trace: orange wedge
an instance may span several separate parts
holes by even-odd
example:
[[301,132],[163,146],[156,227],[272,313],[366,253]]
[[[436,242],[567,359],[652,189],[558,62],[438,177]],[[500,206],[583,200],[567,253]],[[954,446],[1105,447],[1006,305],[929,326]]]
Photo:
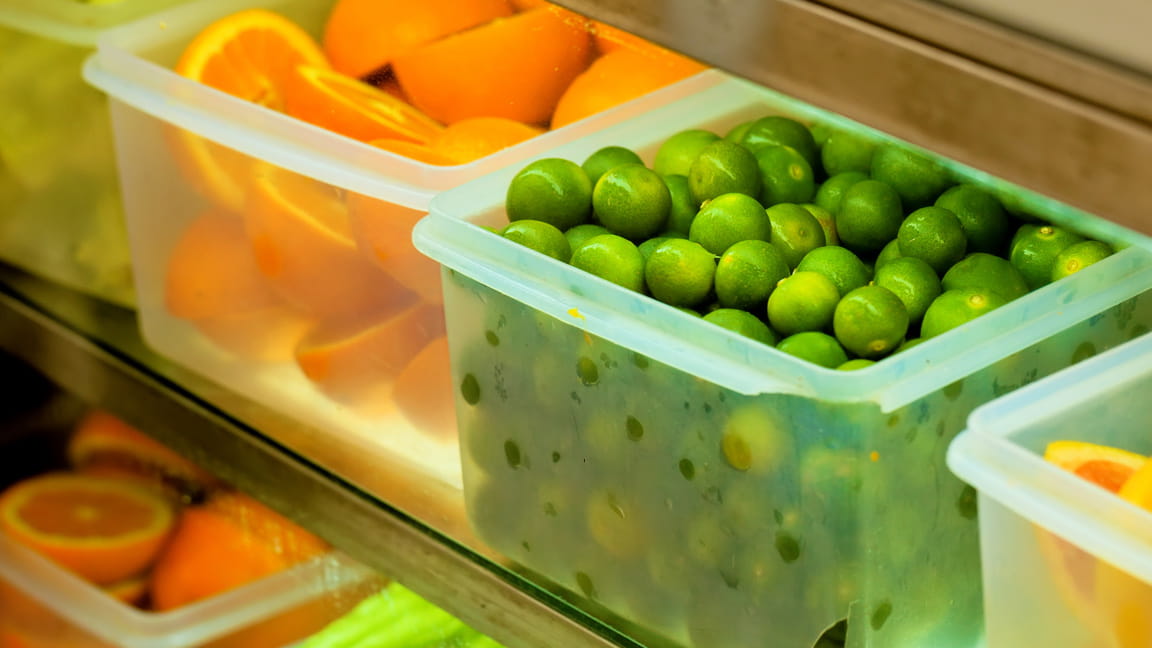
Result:
[[388,138],[424,143],[436,137],[444,127],[404,101],[383,90],[325,67],[298,66],[296,76],[285,86],[285,104],[287,113],[312,124],[361,141]]
[[440,166],[449,166],[457,164],[455,160],[434,150],[428,145],[405,140],[385,138],[368,142],[374,146],[403,156],[417,161]]
[[353,217],[357,240],[362,250],[387,274],[426,301],[440,304],[443,298],[440,279],[441,271],[439,263],[420,253],[412,243],[412,229],[421,218],[426,215],[425,211],[408,208],[392,203],[355,193],[348,193],[349,212]]
[[443,439],[455,438],[456,432],[456,420],[453,384],[451,376],[449,348],[447,338],[442,336],[432,341],[419,352],[397,376],[393,393],[393,400],[406,419],[415,427],[427,434]]
[[468,163],[510,147],[543,133],[543,129],[506,118],[494,117],[474,117],[455,122],[446,128],[433,139],[429,145],[432,150],[449,158],[458,164]]
[[151,565],[170,535],[175,521],[172,505],[160,495],[126,481],[69,473],[50,473],[19,482],[0,495],[0,530],[94,584],[107,585],[128,579],[141,573]]

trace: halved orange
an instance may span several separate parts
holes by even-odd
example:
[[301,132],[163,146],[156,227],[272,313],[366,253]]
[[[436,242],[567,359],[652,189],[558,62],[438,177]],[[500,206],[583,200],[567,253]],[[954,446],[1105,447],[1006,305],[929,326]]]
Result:
[[546,124],[568,84],[588,66],[592,50],[591,38],[584,25],[568,17],[577,15],[550,7],[543,7],[496,20],[424,45],[393,59],[393,70],[401,86],[414,105],[433,118],[449,124],[471,117],[502,117],[529,124]]
[[496,117],[473,117],[458,121],[450,125],[430,141],[429,146],[432,150],[451,159],[457,164],[465,164],[505,149],[544,133],[544,129],[506,118]]
[[359,245],[384,272],[428,302],[441,303],[443,298],[440,278],[441,274],[440,264],[417,250],[412,241],[412,229],[419,220],[426,215],[426,211],[404,207],[397,204],[355,193],[349,193],[347,201]]
[[328,68],[302,65],[297,68],[295,76],[285,85],[284,98],[287,113],[306,122],[361,141],[389,138],[425,143],[434,138],[443,130],[443,126],[406,102],[383,90]]
[[446,336],[441,336],[426,345],[397,376],[393,393],[393,399],[399,410],[412,425],[426,434],[443,439],[455,438],[457,432],[453,383],[451,375],[449,347]]
[[1057,465],[1112,492],[1119,492],[1132,475],[1147,463],[1147,457],[1117,448],[1079,441],[1056,441],[1047,445],[1044,456],[1045,460]]
[[0,494],[0,530],[94,584],[105,585],[125,580],[141,573],[151,565],[171,534],[175,519],[172,505],[161,495],[127,481],[70,473],[49,473],[19,482]]

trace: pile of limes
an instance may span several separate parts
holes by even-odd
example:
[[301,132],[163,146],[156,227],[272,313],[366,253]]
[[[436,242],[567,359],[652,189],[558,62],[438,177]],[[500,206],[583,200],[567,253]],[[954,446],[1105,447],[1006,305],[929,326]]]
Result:
[[680,131],[661,143],[650,167],[631,149],[613,145],[598,150],[580,164],[561,158],[540,159],[520,169],[507,188],[506,209],[509,222],[501,235],[626,288],[637,291],[780,350],[829,368],[858,369],[958,326],[1112,254],[1112,246],[1022,213],[1011,213],[989,189],[959,181],[940,163],[915,151],[854,132],[807,125],[786,116],[770,115],[738,124],[724,135],[698,128]]

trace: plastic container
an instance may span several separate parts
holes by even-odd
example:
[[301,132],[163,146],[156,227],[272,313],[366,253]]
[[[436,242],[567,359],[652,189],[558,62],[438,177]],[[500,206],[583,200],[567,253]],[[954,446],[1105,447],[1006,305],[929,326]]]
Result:
[[122,305],[133,304],[130,258],[116,173],[106,96],[85,83],[81,75],[83,60],[94,51],[96,40],[111,28],[175,4],[180,0],[154,0],[90,3],[67,0],[1,0],[0,7],[0,117],[0,203],[5,205],[4,217],[0,219],[0,260],[77,289]]
[[[138,289],[140,321],[145,339],[156,350],[225,386],[322,429],[361,437],[365,443],[394,450],[398,465],[382,469],[417,469],[458,487],[460,472],[437,266],[412,248],[409,231],[435,193],[719,81],[723,76],[707,72],[466,165],[436,166],[408,159],[313,126],[178,76],[169,68],[192,37],[212,21],[239,10],[230,0],[215,0],[188,5],[134,25],[106,38],[86,69],[86,78],[113,96],[113,119]],[[315,34],[323,24],[333,0],[266,0],[244,4],[276,10]],[[348,224],[337,236],[315,223],[326,218]],[[211,266],[204,263],[206,249],[227,250]],[[285,205],[311,201],[303,212]]]
[[947,455],[951,470],[978,489],[988,648],[1042,645],[1056,648],[1092,646],[1145,646],[1152,635],[1152,515],[1112,493],[1042,459],[1047,443],[1060,440],[1082,441],[1112,446],[1145,455],[1152,455],[1152,397],[1152,336],[1146,335],[977,409],[969,418],[967,430],[956,438]]
[[[506,187],[518,168],[509,168],[441,194],[413,233],[417,248],[444,265],[445,308],[461,434],[466,505],[477,535],[506,557],[626,619],[691,647],[753,647],[810,648],[825,629],[848,617],[848,646],[968,648],[979,640],[982,626],[975,493],[947,471],[944,451],[976,406],[1139,333],[1137,322],[1152,320],[1152,256],[1134,246],[1061,281],[1045,287],[964,326],[860,371],[836,372],[809,364],[532,251],[477,226],[503,223]],[[743,81],[730,81],[545,154],[579,162],[606,144],[630,147],[650,164],[659,144],[679,130],[703,127],[719,134],[749,119],[776,113],[863,131],[862,127]],[[1112,236],[1123,233],[1109,225],[954,164],[956,174],[1010,195],[1031,212]],[[721,449],[725,438],[748,451],[748,470],[731,469]]]

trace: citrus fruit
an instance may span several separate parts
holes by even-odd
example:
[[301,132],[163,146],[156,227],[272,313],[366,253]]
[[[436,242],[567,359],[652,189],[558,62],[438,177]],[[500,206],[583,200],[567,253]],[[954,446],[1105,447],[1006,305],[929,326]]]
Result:
[[943,274],[955,263],[963,258],[966,250],[967,239],[959,219],[952,212],[940,207],[930,206],[920,208],[909,214],[899,226],[897,237],[900,252],[902,256],[919,258],[925,261],[939,274]]
[[689,239],[698,243],[714,255],[720,256],[732,245],[744,240],[769,240],[772,234],[770,220],[765,210],[755,198],[743,193],[729,193],[720,195],[711,200],[701,208],[692,222],[689,232]]
[[835,307],[833,326],[836,338],[847,350],[862,358],[877,359],[890,354],[903,340],[909,325],[909,315],[903,301],[891,291],[881,285],[870,285],[857,288],[842,297]]
[[721,307],[763,312],[768,299],[778,283],[789,275],[790,270],[783,256],[777,248],[768,242],[760,240],[746,240],[735,243],[726,249],[717,263],[714,281],[714,287],[718,303]]
[[934,270],[922,259],[911,257],[901,257],[895,259],[876,270],[874,282],[895,294],[904,304],[911,323],[919,323],[930,305],[943,291],[940,280]]
[[872,156],[876,147],[875,142],[865,136],[845,131],[832,131],[821,147],[821,162],[826,174],[830,177],[842,173],[854,171],[864,173],[870,173]]
[[801,206],[791,203],[779,203],[768,208],[765,212],[768,217],[771,231],[770,241],[780,251],[790,268],[795,268],[809,252],[826,244],[823,228],[813,215]]
[[796,267],[796,271],[813,271],[824,275],[830,279],[837,288],[839,294],[844,295],[855,289],[865,285],[871,280],[871,273],[857,255],[845,248],[833,245],[827,245],[811,249],[800,261]]
[[642,160],[633,150],[618,146],[608,146],[600,149],[589,156],[581,166],[588,175],[594,187],[602,175],[615,167],[625,164],[633,164],[644,165]]
[[1099,241],[1089,240],[1072,244],[1058,254],[1052,268],[1051,281],[1055,281],[1080,271],[1087,267],[1108,257],[1115,252],[1110,245]]
[[767,146],[782,145],[790,147],[798,152],[808,163],[811,169],[819,168],[820,162],[819,150],[812,135],[807,126],[791,118],[779,115],[770,115],[758,119],[752,122],[742,136],[739,143],[755,154]]
[[585,170],[575,163],[561,158],[546,158],[532,162],[519,171],[510,182],[506,198],[506,210],[509,221],[526,219],[543,221],[565,230],[588,221],[592,212],[592,197],[593,187]]
[[392,399],[404,417],[422,432],[436,438],[453,438],[456,433],[456,423],[453,388],[450,367],[449,345],[446,337],[442,336],[430,342],[414,356],[396,377],[392,395]]
[[833,175],[819,185],[813,200],[816,205],[835,215],[838,211],[844,195],[848,188],[861,181],[869,179],[866,173],[853,171]]
[[631,163],[615,167],[604,173],[594,187],[592,194],[593,210],[599,222],[611,232],[634,241],[641,241],[663,230],[671,208],[671,195],[662,177],[642,164]]
[[876,180],[887,183],[895,189],[904,207],[911,210],[930,205],[952,184],[950,173],[941,165],[928,157],[904,147],[891,144],[884,144],[877,147],[873,155],[871,165],[871,177]]
[[1044,459],[1060,467],[1100,486],[1117,494],[1132,475],[1147,463],[1147,457],[1121,449],[1083,441],[1060,440],[1049,443],[1045,448]]
[[773,329],[786,336],[805,331],[820,331],[831,327],[836,304],[840,299],[840,295],[834,283],[824,275],[816,272],[803,271],[794,273],[780,282],[767,300],[767,314],[769,322]]
[[872,252],[880,250],[897,235],[904,216],[900,197],[892,186],[877,180],[861,180],[851,185],[844,193],[838,208],[834,211],[837,234],[843,246],[857,252]]
[[655,236],[646,240],[637,246],[646,264],[654,250],[665,242],[674,238],[682,238],[679,237]]
[[456,121],[443,129],[430,140],[428,145],[435,154],[448,158],[453,164],[465,164],[509,148],[543,133],[543,129],[502,117],[474,117]]
[[763,205],[770,206],[782,203],[803,203],[811,201],[815,196],[816,185],[812,168],[800,153],[790,147],[773,145],[761,148],[755,155],[760,170],[762,187],[759,199]]
[[142,607],[146,601],[149,586],[148,577],[144,575],[140,575],[118,582],[100,587],[106,594],[128,605]]
[[635,292],[645,292],[644,276],[644,260],[636,245],[627,239],[614,234],[605,234],[588,239],[578,248],[573,251],[570,264],[575,267]]
[[[1148,645],[1152,638],[1152,623],[1148,620],[1146,612],[1152,604],[1147,582],[1094,556],[1084,556],[1084,564],[1095,567],[1095,593],[1093,610],[1100,616],[1111,635],[1112,644],[1120,648],[1137,648]],[[1145,510],[1152,510],[1152,470],[1146,461],[1120,487],[1118,493],[1122,499]]]
[[881,249],[874,261],[874,271],[877,271],[884,265],[895,259],[903,257],[900,252],[898,239],[894,238]]
[[744,136],[751,127],[754,122],[755,124],[756,119],[750,119],[736,124],[726,131],[722,139],[735,143],[740,143]]
[[180,514],[175,530],[152,570],[151,583],[152,607],[157,611],[167,611],[207,598],[281,571],[305,560],[321,555],[329,550],[327,543],[248,496],[232,492],[216,494],[202,505],[187,507]]
[[151,565],[170,537],[175,519],[171,503],[161,495],[130,481],[87,475],[60,472],[41,475],[18,482],[0,494],[0,529],[11,538],[33,549],[91,583],[105,585],[125,580],[141,573]]
[[688,172],[689,189],[694,203],[701,206],[706,201],[728,193],[740,193],[755,199],[759,197],[761,189],[761,179],[758,165],[755,156],[742,146],[725,140],[718,140],[704,147],[693,161]]
[[1085,239],[1081,236],[1062,227],[1046,224],[1024,224],[1018,229],[1010,244],[1009,260],[1020,272],[1030,289],[1036,289],[1045,285],[1051,281],[1053,270],[1057,257],[1068,247]]
[[800,205],[814,216],[824,231],[825,237],[826,245],[839,245],[839,239],[836,231],[834,215],[826,209],[813,203],[804,203]]
[[568,229],[563,233],[568,241],[570,250],[573,251],[589,239],[598,235],[611,233],[606,228],[601,225],[589,223],[585,223]]
[[597,50],[601,55],[606,54],[621,48],[638,49],[645,47],[654,46],[641,37],[603,22],[592,20],[590,24],[590,30],[593,35]]
[[439,264],[418,251],[412,243],[412,229],[421,218],[426,215],[426,211],[407,207],[385,200],[349,191],[344,195],[355,238],[360,252],[393,279],[426,301],[439,303],[443,300]]
[[488,22],[416,47],[393,58],[392,67],[395,75],[412,104],[434,119],[449,124],[471,117],[501,117],[529,124],[547,124],[569,84],[588,66],[592,40],[582,24],[572,24],[551,7],[542,7]]
[[966,323],[1007,303],[998,293],[968,288],[943,291],[929,306],[924,315],[921,325],[921,338],[934,337]]
[[456,160],[433,149],[430,144],[421,143],[405,139],[387,138],[382,138],[366,142],[372,146],[416,161],[439,166],[451,166],[461,163]]
[[899,353],[915,347],[923,343],[926,339],[919,337],[916,338],[906,339],[893,353]]
[[443,130],[443,126],[402,100],[384,91],[324,66],[299,65],[296,69],[296,75],[289,77],[283,88],[284,111],[294,117],[345,136],[365,142],[385,138],[408,140],[419,143],[428,143]]
[[669,191],[671,202],[666,227],[667,231],[676,232],[688,236],[692,223],[698,211],[698,205],[694,204],[689,187],[688,180],[685,175],[672,174],[663,176],[666,185]]
[[735,308],[718,308],[703,316],[704,320],[712,323],[754,340],[773,347],[778,340],[776,335],[769,326],[748,311]]
[[1008,260],[992,254],[981,252],[976,252],[966,256],[946,271],[941,279],[942,290],[950,290],[968,288],[999,293],[1006,301],[1011,301],[1028,293],[1029,288],[1023,276]]
[[556,104],[550,123],[552,128],[556,129],[622,104],[704,70],[704,66],[685,57],[662,50],[652,49],[638,50],[630,48],[618,48],[599,57],[568,85]]
[[551,224],[534,220],[518,220],[509,224],[501,231],[501,235],[506,238],[560,261],[567,263],[571,255],[570,245],[564,233]]
[[807,331],[790,335],[779,342],[776,346],[780,351],[826,368],[833,369],[841,366],[848,361],[847,353],[839,342],[832,336],[826,333],[817,331]]
[[507,0],[424,0],[420,2],[407,2],[403,0],[339,0],[332,8],[324,25],[323,48],[334,68],[351,77],[363,77],[386,66],[397,57],[425,44],[512,13]]
[[703,301],[711,292],[716,268],[715,256],[698,243],[683,239],[669,239],[660,245],[652,252],[645,265],[644,274],[647,287],[654,298],[674,306],[694,307]]
[[98,409],[92,409],[79,419],[74,428],[66,449],[69,465],[78,472],[92,474],[99,473],[120,475],[189,502],[201,496],[211,488],[218,487],[219,483],[212,475],[174,451],[108,412]]
[[877,362],[874,360],[863,358],[854,358],[836,367],[837,371],[853,371],[863,369],[873,365]]
[[974,252],[1001,253],[1006,247],[1011,229],[1011,221],[999,200],[990,192],[971,184],[961,184],[947,190],[935,201],[935,206],[947,209],[957,216],[964,230],[968,242],[967,249]]
[[687,176],[692,163],[702,150],[712,143],[718,140],[720,136],[710,131],[702,129],[687,129],[676,133],[664,140],[659,147],[653,162],[653,170],[663,175],[678,175]]

